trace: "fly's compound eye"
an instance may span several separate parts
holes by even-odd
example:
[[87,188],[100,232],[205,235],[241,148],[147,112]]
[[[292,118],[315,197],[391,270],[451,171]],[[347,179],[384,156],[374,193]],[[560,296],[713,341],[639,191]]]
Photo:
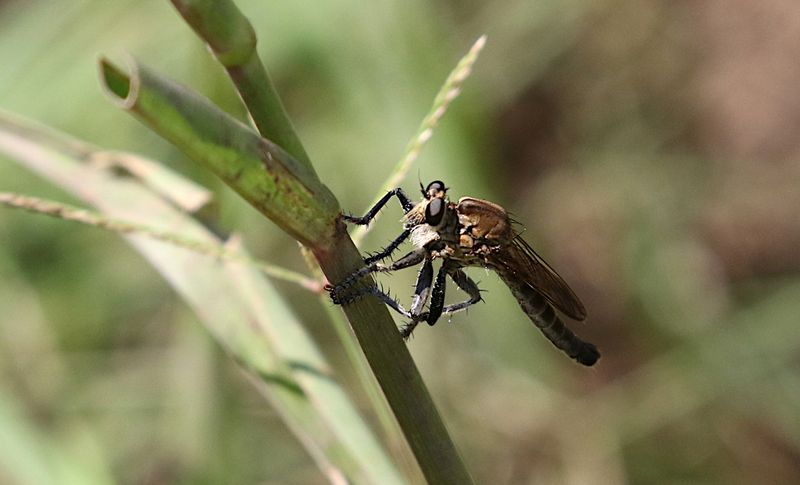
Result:
[[442,181],[438,180],[430,183],[428,185],[423,192],[424,198],[430,199],[434,197],[437,197],[439,193],[447,191],[447,189]]
[[425,210],[425,222],[431,226],[438,226],[442,220],[445,210],[445,203],[443,199],[439,198],[434,198],[428,204]]

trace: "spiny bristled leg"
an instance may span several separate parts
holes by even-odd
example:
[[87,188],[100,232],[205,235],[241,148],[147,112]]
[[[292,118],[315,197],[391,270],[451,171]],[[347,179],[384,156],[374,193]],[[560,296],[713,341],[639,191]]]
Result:
[[418,323],[424,320],[428,312],[423,313],[422,311],[429,298],[433,281],[433,267],[431,259],[426,259],[418,274],[413,297],[410,313],[407,317],[411,320],[400,328],[400,332],[403,339],[408,339]]
[[433,282],[433,265],[431,259],[426,259],[419,271],[415,285],[410,311],[412,315],[412,318],[417,318],[421,314],[424,307],[428,300]]
[[364,259],[365,264],[369,265],[375,262],[380,261],[390,256],[399,246],[403,242],[411,235],[411,229],[405,229],[402,233],[383,249],[375,253]]
[[403,325],[400,329],[400,333],[403,340],[408,340],[411,336],[414,330],[418,324],[420,320],[411,319],[410,321]]
[[461,269],[455,269],[449,273],[450,276],[460,289],[469,295],[469,299],[462,302],[449,305],[444,307],[443,313],[449,314],[464,310],[482,300],[481,291],[475,282]]
[[389,265],[385,265],[379,262],[375,262],[356,271],[334,286],[325,287],[330,293],[332,299],[335,304],[346,304],[351,302],[366,293],[370,293],[374,285],[368,287],[356,288],[349,292],[348,291],[365,276],[374,272],[388,272],[406,268],[417,264],[425,259],[426,253],[425,249],[416,249]]
[[412,209],[414,205],[413,204],[401,188],[397,188],[388,192],[362,217],[357,217],[350,215],[343,215],[343,219],[347,222],[359,225],[367,225],[377,214],[389,200],[393,196],[397,197],[403,209],[404,213],[406,213]]
[[444,307],[446,284],[446,277],[450,269],[447,261],[445,261],[437,274],[431,294],[431,300],[429,310],[425,321],[432,327],[439,319],[443,311]]
[[447,271],[447,263],[444,263],[437,274],[431,293],[431,300],[430,307],[428,312],[421,313],[412,317],[410,322],[406,323],[401,329],[401,336],[405,339],[409,338],[420,321],[426,321],[430,325],[434,325],[442,313],[444,306],[445,291]]
[[375,286],[368,288],[368,293],[376,297],[382,301],[388,306],[393,309],[400,314],[407,318],[413,318],[413,314],[401,306],[398,301],[387,292]]
[[[466,274],[463,270],[456,268],[443,268],[460,289],[469,294],[469,299],[461,302],[445,306],[441,310],[438,314],[438,317],[434,312],[432,317],[430,312],[415,313],[412,304],[412,321],[407,323],[401,330],[403,337],[407,339],[411,334],[419,322],[426,321],[431,325],[435,324],[442,314],[450,314],[465,310],[476,303],[482,301],[481,295],[481,291],[475,282],[470,278]],[[436,311],[437,307],[434,303],[434,299],[439,300],[439,296],[431,297],[431,305],[432,311]],[[444,302],[444,291],[442,288],[441,295],[441,301]]]

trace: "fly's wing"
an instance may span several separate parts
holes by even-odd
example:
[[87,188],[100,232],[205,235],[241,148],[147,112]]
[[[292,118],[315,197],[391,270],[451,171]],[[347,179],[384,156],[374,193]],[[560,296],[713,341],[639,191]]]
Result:
[[493,259],[501,265],[505,270],[509,271],[543,296],[560,311],[571,318],[579,321],[586,319],[586,310],[579,298],[567,284],[520,236],[516,235],[510,243],[493,255]]

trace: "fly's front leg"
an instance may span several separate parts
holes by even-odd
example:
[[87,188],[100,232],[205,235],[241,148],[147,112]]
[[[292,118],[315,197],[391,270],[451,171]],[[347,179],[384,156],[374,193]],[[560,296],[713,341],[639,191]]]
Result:
[[427,302],[433,281],[433,267],[431,259],[426,259],[418,274],[414,294],[410,311],[403,308],[396,299],[376,287],[371,287],[368,292],[380,299],[390,307],[412,321],[401,329],[401,334],[404,338],[408,338],[419,321],[424,320],[421,316],[425,303]]
[[403,208],[404,213],[408,212],[415,206],[401,188],[397,188],[388,192],[362,217],[357,217],[350,215],[343,215],[343,219],[348,222],[359,225],[367,225],[377,214],[389,200],[392,196],[396,196]]
[[349,289],[357,283],[362,278],[374,272],[388,272],[406,268],[417,264],[423,261],[426,255],[426,251],[420,248],[413,251],[389,265],[385,265],[379,262],[375,262],[353,273],[334,286],[326,288],[330,293],[332,299],[335,304],[347,304],[366,294],[373,294],[376,289],[373,284],[371,287],[356,289],[349,294],[343,295]]

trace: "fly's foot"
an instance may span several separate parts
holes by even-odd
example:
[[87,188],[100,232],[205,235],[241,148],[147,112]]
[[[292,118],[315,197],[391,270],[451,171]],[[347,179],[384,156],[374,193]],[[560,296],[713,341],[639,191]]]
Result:
[[408,341],[417,325],[421,322],[426,320],[428,313],[426,312],[422,314],[415,317],[410,321],[403,325],[400,329],[400,333],[404,341]]
[[362,217],[355,216],[350,213],[342,213],[342,219],[346,222],[353,224],[360,225],[368,225],[369,221]]
[[330,284],[323,285],[324,290],[328,292],[331,299],[333,303],[337,305],[342,305],[341,300],[339,296],[339,292],[336,287]]
[[412,321],[403,325],[400,329],[400,334],[404,341],[408,341],[417,325],[417,322]]

